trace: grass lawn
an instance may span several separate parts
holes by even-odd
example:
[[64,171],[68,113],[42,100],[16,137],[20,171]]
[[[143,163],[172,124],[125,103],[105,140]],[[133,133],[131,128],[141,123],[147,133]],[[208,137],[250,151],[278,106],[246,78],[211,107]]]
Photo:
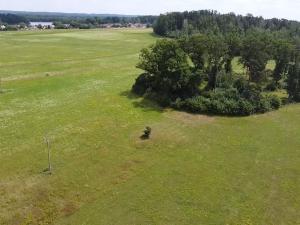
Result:
[[[275,112],[239,118],[201,116],[161,109],[151,103],[132,96],[129,91],[139,72],[135,67],[140,49],[154,42],[156,37],[152,35],[150,30],[71,30],[67,31],[0,32],[0,74],[3,92],[0,97],[0,224],[25,225],[49,224],[66,225],[198,225],[300,225],[300,105],[290,105]],[[53,174],[48,175],[42,172],[47,166],[47,152],[44,139],[46,135],[51,139]],[[139,139],[145,126],[152,126],[151,140],[143,141]]]

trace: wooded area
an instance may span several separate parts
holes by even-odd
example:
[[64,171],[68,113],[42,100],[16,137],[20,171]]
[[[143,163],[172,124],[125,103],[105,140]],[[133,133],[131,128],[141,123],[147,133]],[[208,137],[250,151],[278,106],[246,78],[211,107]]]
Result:
[[[194,11],[196,12],[173,13],[160,16],[154,26],[154,33],[161,35],[174,38],[173,40],[167,39],[161,40],[148,49],[143,49],[140,58],[140,62],[137,67],[145,71],[137,80],[132,90],[138,94],[155,100],[164,105],[191,112],[215,114],[236,115],[249,115],[255,113],[262,113],[279,108],[283,104],[300,100],[299,47],[299,31],[300,23],[292,21],[273,19],[267,20],[249,15],[245,17],[232,14],[222,15],[214,11]],[[245,69],[245,73],[238,73],[232,69],[232,63],[235,58]],[[288,99],[281,98],[275,94],[279,90],[286,90],[288,94]],[[274,70],[267,69],[267,65],[272,60],[275,64]]]

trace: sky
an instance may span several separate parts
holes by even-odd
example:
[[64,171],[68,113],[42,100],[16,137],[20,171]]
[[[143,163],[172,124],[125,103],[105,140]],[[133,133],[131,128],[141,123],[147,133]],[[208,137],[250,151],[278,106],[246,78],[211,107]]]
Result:
[[273,17],[290,19],[300,21],[300,0],[0,0],[0,10],[32,11],[47,12],[59,12],[82,13],[95,13],[104,14],[108,13],[113,14],[142,15],[156,15],[163,13],[174,11],[196,10],[205,9],[213,9],[223,13],[227,13],[232,12],[243,15],[250,13],[256,16],[262,16],[266,18],[273,18]]

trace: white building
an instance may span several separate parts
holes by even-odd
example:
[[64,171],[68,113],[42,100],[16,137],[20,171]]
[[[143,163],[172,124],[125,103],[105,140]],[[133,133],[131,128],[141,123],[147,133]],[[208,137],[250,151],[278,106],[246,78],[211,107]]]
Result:
[[55,27],[53,23],[54,22],[30,22],[30,27],[37,28],[42,27],[44,29],[50,28],[53,29]]

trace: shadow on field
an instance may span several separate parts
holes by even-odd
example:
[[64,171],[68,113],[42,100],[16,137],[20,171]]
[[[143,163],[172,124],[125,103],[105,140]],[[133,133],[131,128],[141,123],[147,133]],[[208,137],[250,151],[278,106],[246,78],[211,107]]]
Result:
[[164,110],[163,108],[158,105],[154,102],[148,99],[142,98],[140,96],[136,95],[129,90],[120,93],[120,96],[126,97],[131,100],[132,103],[135,108],[141,108],[145,111],[150,111],[163,112]]
[[161,38],[162,40],[163,37],[158,35],[153,32],[154,33],[152,33],[149,35],[155,38]]

